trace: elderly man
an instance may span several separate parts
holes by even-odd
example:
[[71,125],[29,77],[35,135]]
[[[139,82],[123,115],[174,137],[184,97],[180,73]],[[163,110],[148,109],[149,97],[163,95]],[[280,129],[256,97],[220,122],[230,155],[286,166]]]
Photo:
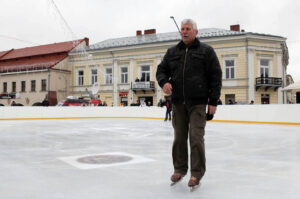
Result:
[[178,182],[182,177],[186,175],[188,168],[188,146],[187,141],[189,136],[190,148],[190,166],[191,176],[187,186],[192,187],[198,185],[206,170],[206,164],[204,138],[206,121],[206,107],[208,111],[208,114],[212,115],[216,112],[217,102],[220,96],[222,71],[217,57],[212,47],[199,41],[196,37],[198,32],[196,23],[191,19],[184,19],[181,23],[181,41],[175,46],[168,49],[163,60],[159,65],[157,70],[156,77],[159,84],[163,89],[164,93],[172,96],[173,110],[173,116],[172,123],[174,130],[174,139],[172,151],[174,170],[171,180],[174,183]]

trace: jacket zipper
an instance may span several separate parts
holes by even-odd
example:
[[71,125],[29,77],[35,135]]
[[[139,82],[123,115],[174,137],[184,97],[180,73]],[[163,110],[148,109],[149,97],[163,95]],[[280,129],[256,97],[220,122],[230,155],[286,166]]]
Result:
[[184,99],[183,104],[185,104],[185,95],[184,82],[185,72],[186,62],[188,50],[188,48],[186,48],[185,59],[184,60],[183,75],[183,101]]

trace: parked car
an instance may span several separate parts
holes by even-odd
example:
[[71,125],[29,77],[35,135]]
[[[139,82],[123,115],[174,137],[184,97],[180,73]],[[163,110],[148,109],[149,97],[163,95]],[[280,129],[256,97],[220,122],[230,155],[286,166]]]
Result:
[[67,99],[58,103],[57,106],[98,106],[101,102],[101,100],[99,99],[94,99],[80,98],[72,96],[68,96]]

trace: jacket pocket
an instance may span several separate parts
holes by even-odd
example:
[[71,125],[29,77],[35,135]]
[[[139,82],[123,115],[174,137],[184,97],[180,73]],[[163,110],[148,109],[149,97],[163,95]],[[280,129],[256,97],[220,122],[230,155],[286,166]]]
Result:
[[169,60],[170,62],[175,61],[176,61],[180,60],[180,56],[178,55],[179,56],[174,56],[169,58]]
[[197,59],[204,60],[205,59],[205,55],[203,54],[192,53],[192,57],[193,59]]

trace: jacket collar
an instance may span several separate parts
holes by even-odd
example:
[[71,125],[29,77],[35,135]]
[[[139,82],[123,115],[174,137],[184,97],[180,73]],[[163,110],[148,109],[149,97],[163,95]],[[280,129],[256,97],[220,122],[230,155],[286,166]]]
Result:
[[[188,47],[190,48],[195,48],[199,46],[200,44],[200,42],[198,38],[195,38],[194,42]],[[182,39],[177,45],[179,48],[186,49],[187,47],[183,42]]]

